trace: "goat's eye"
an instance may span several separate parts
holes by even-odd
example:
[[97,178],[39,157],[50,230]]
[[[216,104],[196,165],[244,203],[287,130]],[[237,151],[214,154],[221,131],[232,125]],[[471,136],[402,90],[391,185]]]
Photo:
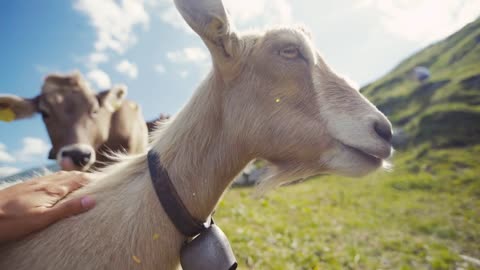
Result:
[[280,55],[283,57],[290,59],[294,59],[299,57],[300,56],[300,52],[298,48],[294,47],[289,47],[285,48],[280,51]]

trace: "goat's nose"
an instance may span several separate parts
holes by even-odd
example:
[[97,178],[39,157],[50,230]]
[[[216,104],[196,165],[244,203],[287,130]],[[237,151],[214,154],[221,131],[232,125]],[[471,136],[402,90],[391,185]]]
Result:
[[69,150],[71,151],[66,151],[62,152],[62,157],[67,157],[71,158],[71,159],[76,166],[78,166],[82,167],[89,163],[90,160],[92,156],[92,153],[88,151],[74,150]]
[[377,134],[383,139],[388,142],[391,142],[393,134],[391,126],[389,122],[387,121],[381,120],[377,120],[374,124],[374,129]]

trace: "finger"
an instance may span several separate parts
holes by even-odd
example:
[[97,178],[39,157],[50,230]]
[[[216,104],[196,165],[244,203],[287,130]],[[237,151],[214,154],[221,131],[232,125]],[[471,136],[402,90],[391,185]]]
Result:
[[69,193],[75,190],[85,186],[90,183],[90,178],[87,177],[87,174],[83,173],[78,174],[72,175],[62,180],[59,184],[66,187]]
[[50,224],[67,217],[79,214],[87,211],[91,209],[95,206],[95,200],[90,197],[84,197],[72,199],[54,206],[54,207],[50,208],[45,212],[43,213],[44,219],[45,224]]
[[53,182],[47,182],[43,184],[43,190],[45,190],[48,195],[56,197],[60,199],[66,196],[70,193],[77,189],[81,188],[89,183],[89,179],[87,178],[85,174],[82,173],[78,174],[72,174],[66,175],[60,180]]

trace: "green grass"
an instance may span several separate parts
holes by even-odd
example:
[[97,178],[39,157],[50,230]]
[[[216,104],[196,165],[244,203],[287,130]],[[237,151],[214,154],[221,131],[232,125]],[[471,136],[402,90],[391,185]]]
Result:
[[332,176],[318,178],[296,185],[279,188],[260,199],[252,198],[253,188],[236,188],[229,191],[221,203],[216,215],[217,222],[228,235],[240,264],[240,269],[458,269],[476,269],[459,258],[460,254],[480,258],[480,168],[478,161],[480,146],[465,149],[431,150],[427,144],[412,150],[397,154],[393,172],[379,172],[363,179],[349,179]]

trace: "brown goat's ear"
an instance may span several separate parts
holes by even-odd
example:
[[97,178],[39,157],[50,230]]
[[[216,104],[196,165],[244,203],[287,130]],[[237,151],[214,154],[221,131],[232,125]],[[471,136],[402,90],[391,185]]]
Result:
[[127,94],[127,86],[125,85],[116,85],[111,88],[113,89],[103,92],[99,93],[97,96],[101,105],[111,112],[114,112],[118,110],[122,105],[124,101]]
[[31,99],[27,99],[12,95],[0,95],[0,121],[10,122],[16,120],[30,117],[34,115],[34,114],[38,112],[38,97]]
[[232,38],[236,40],[234,35],[231,35],[232,31],[228,15],[221,0],[175,0],[175,4],[178,10],[188,24],[205,42],[213,56],[228,56],[231,54],[230,50],[232,46]]

